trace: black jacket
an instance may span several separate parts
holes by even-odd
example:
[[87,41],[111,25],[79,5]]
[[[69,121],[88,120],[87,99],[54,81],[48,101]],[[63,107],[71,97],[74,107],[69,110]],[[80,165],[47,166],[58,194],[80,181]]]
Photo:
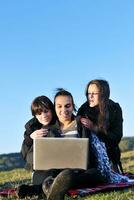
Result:
[[[107,134],[101,131],[98,131],[97,134],[100,140],[102,140],[106,145],[108,155],[110,159],[111,161],[112,159],[113,163],[117,163],[120,161],[120,157],[119,142],[120,142],[123,135],[123,125],[122,110],[119,104],[111,100],[109,100],[108,108],[109,114],[109,122],[107,128]],[[100,111],[94,107],[90,108],[88,102],[86,102],[79,108],[77,116],[79,117],[82,116],[88,116],[96,125],[97,121],[98,113]],[[81,125],[79,125],[79,130],[81,133]]]
[[33,140],[30,136],[33,132],[42,128],[43,127],[48,129],[49,130],[47,136],[48,137],[60,137],[60,134],[58,129],[56,125],[57,124],[51,124],[47,126],[43,126],[41,123],[40,124],[36,118],[33,118],[29,120],[25,125],[25,129],[26,129],[24,133],[24,139],[22,144],[21,153],[24,160],[26,160],[26,158],[29,153],[33,151]]

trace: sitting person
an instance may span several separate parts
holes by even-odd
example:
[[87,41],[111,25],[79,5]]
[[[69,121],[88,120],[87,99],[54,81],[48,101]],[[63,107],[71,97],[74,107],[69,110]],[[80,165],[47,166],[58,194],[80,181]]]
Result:
[[104,80],[99,80],[95,79],[97,80],[92,80],[87,84],[86,91],[86,95],[87,101],[80,107],[78,111],[77,116],[81,117],[81,123],[88,129],[95,132],[99,138],[101,140],[105,143],[107,150],[107,152],[113,168],[116,172],[123,173],[123,171],[120,160],[120,154],[119,143],[121,140],[123,133],[123,124],[122,111],[120,105],[109,99],[110,94],[110,90],[108,82]]
[[31,105],[31,112],[33,116],[33,118],[28,121],[25,126],[26,129],[24,133],[24,139],[22,144],[21,153],[23,158],[26,162],[26,164],[25,168],[29,170],[33,170],[33,140],[34,138],[43,137],[59,137],[60,135],[55,126],[56,121],[57,119],[53,103],[51,101],[48,97],[44,96],[37,96],[33,101]]

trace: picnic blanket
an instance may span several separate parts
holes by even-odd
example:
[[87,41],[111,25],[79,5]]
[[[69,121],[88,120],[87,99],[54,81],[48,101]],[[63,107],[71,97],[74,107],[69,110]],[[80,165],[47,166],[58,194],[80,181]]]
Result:
[[[85,188],[71,189],[70,189],[67,194],[72,197],[75,198],[78,196],[85,196],[90,194],[94,194],[100,192],[113,191],[120,190],[125,188],[134,187],[134,174],[130,173],[126,173],[125,176],[128,176],[130,179],[130,181],[128,182],[109,184],[105,184],[97,186],[98,187],[88,188],[89,187]],[[16,189],[17,191],[16,187],[15,189],[8,188],[6,189],[0,190],[0,196],[17,196]]]
[[17,196],[16,191],[16,189],[2,189],[4,190],[0,190],[0,196],[6,197],[7,196]]
[[121,190],[121,189],[130,187],[134,187],[134,179],[133,182],[124,183],[108,184],[100,185],[96,187],[92,188],[83,188],[71,190],[68,191],[68,194],[74,198],[78,196],[81,196],[82,197],[87,195],[96,193],[101,192]]

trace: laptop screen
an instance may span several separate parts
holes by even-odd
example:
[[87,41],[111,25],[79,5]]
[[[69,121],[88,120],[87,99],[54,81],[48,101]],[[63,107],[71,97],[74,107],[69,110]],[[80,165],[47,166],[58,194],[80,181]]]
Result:
[[37,138],[39,139],[34,139],[33,162],[34,160],[33,167],[36,170],[42,170],[54,168],[76,168],[87,169],[88,157],[88,152],[89,145],[88,138]]

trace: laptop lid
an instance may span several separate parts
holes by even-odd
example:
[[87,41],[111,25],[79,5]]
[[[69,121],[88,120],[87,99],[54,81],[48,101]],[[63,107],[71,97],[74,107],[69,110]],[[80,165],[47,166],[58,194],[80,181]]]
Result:
[[40,138],[36,139],[34,139],[33,152],[33,166],[34,170],[44,170],[54,168],[76,168],[87,169],[88,157],[88,147],[89,141],[88,143],[88,138]]

